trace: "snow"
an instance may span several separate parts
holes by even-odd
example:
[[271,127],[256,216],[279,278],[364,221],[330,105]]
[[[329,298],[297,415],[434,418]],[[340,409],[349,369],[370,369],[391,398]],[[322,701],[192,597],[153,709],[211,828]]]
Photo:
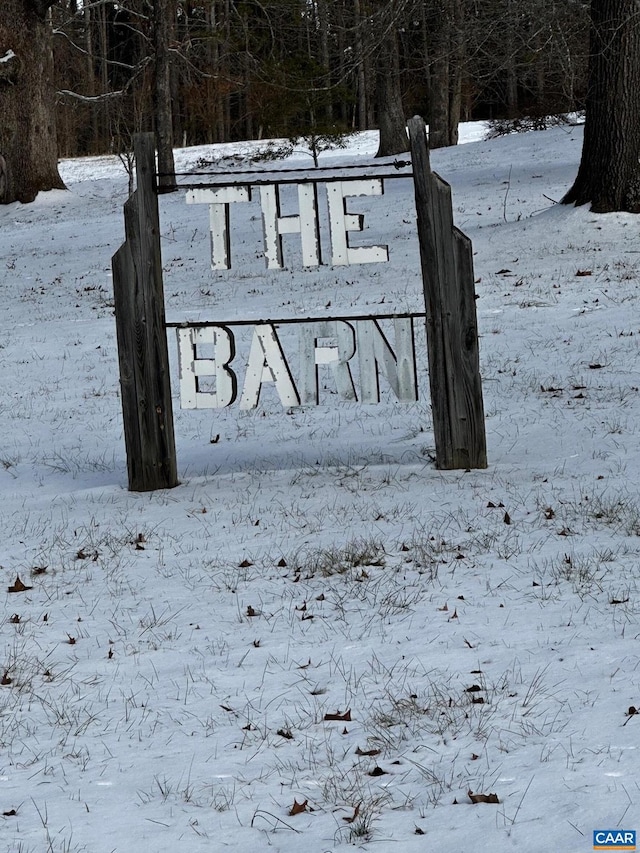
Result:
[[[0,398],[0,560],[3,602],[0,667],[0,803],[3,850],[101,853],[236,850],[324,853],[353,849],[581,853],[592,848],[592,830],[639,828],[638,697],[640,515],[638,430],[640,403],[639,239],[637,217],[556,206],[577,171],[583,130],[574,126],[482,142],[483,126],[464,126],[464,145],[432,153],[432,166],[452,185],[455,221],[473,240],[489,465],[487,471],[436,471],[423,339],[419,339],[421,400],[413,405],[333,403],[330,386],[318,407],[285,409],[268,393],[257,410],[179,411],[174,368],[176,438],[181,486],[164,493],[127,492],[109,258],[122,242],[127,175],[118,159],[106,157],[62,162],[68,189],[40,195],[34,204],[0,206],[0,356],[3,380]],[[389,180],[383,197],[349,202],[365,213],[364,244],[388,243],[390,263],[304,272],[296,264],[295,236],[284,247],[293,270],[267,273],[257,251],[260,239],[259,207],[239,204],[232,216],[232,270],[215,276],[208,267],[207,208],[184,203],[184,193],[160,197],[167,316],[170,320],[310,316],[422,309],[411,183]],[[324,163],[373,162],[377,139],[372,132],[355,137],[348,151],[324,154]],[[193,169],[200,157],[250,153],[250,144],[176,151],[179,171]],[[499,800],[472,804],[468,791]],[[17,574],[29,590],[10,593]]]

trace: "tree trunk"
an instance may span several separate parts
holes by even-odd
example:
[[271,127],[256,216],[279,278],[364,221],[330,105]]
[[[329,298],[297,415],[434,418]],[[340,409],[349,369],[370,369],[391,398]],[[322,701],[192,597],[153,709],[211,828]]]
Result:
[[457,144],[462,98],[462,78],[464,57],[463,12],[460,0],[447,0],[440,9],[438,18],[432,18],[430,27],[433,43],[429,65],[429,146],[433,149]]
[[398,47],[395,29],[391,28],[384,36],[380,45],[376,72],[376,96],[377,118],[380,136],[377,157],[389,156],[409,151],[409,141],[406,129],[406,123],[403,109],[398,56]]
[[171,192],[177,190],[173,149],[173,119],[172,115],[170,45],[174,27],[175,12],[172,0],[154,0],[154,37],[155,59],[154,100],[155,122],[158,157],[158,192]]
[[627,211],[640,214],[640,4],[635,0],[591,0],[591,30],[588,86],[584,135],[581,163],[575,183],[563,199],[563,203],[585,204],[591,202],[593,212]]
[[53,88],[53,60],[51,46],[51,29],[47,19],[52,0],[4,0],[0,24],[0,162],[4,161],[4,178],[0,177],[0,203],[22,202],[27,203],[34,200],[39,191],[65,188],[58,171],[55,120],[55,102]]

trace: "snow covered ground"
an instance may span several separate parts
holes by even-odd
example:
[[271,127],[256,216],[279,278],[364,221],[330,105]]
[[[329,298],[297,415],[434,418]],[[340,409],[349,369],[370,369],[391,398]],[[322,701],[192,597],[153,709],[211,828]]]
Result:
[[[122,242],[127,175],[113,157],[63,162],[68,191],[42,194],[33,205],[0,207],[0,559],[3,605],[0,633],[0,847],[12,853],[262,851],[332,853],[353,849],[490,853],[591,850],[596,828],[640,829],[640,716],[640,610],[638,561],[640,554],[640,388],[639,219],[555,206],[578,170],[582,130],[574,126],[481,142],[482,126],[464,128],[465,144],[433,153],[432,166],[452,185],[455,221],[473,239],[489,464],[487,471],[436,471],[423,339],[419,339],[421,401],[412,405],[335,403],[329,380],[319,407],[285,409],[268,393],[256,410],[180,411],[174,370],[179,488],[147,495],[127,492],[109,258]],[[317,316],[422,309],[411,182],[388,181],[384,197],[349,202],[366,213],[364,244],[388,243],[390,263],[304,271],[296,261],[294,236],[287,245],[292,269],[267,273],[259,253],[259,207],[238,204],[232,215],[234,266],[227,274],[210,271],[207,206],[185,204],[182,192],[160,198],[168,320]],[[371,162],[376,135],[364,134],[345,152],[324,155],[326,163]],[[178,151],[182,172],[231,148]]]

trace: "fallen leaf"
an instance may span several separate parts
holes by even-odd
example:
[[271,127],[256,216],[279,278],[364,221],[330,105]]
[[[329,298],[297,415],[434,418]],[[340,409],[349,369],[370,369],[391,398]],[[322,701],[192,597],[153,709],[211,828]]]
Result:
[[471,693],[474,692],[481,692],[483,688],[479,685],[478,684],[474,684],[469,687],[465,689],[465,692]]
[[355,750],[356,755],[363,757],[370,757],[375,756],[380,754],[381,750],[380,749],[362,750],[358,745]]
[[254,609],[251,605],[248,605],[247,609],[246,614],[249,617],[255,617],[259,615],[259,612]]
[[508,512],[505,511],[504,515],[503,520],[506,525],[510,525],[511,523],[511,518]]
[[27,591],[32,589],[33,587],[24,584],[20,579],[19,575],[16,575],[16,579],[13,585],[11,585],[6,589],[10,593],[17,593]]
[[576,277],[582,277],[591,276],[592,274],[592,270],[583,269],[579,269],[575,272]]
[[281,729],[277,730],[276,734],[286,739],[293,739],[293,736],[290,730],[286,729]]
[[336,713],[326,713],[324,717],[324,721],[336,721],[351,722],[351,712],[349,708],[344,714]]
[[467,793],[469,798],[473,804],[483,803],[487,803],[498,804],[500,801],[495,793],[491,793],[487,795],[483,794],[474,794],[470,789]]
[[0,685],[5,686],[7,686],[11,684],[13,680],[9,677],[8,672],[8,670],[5,670],[2,676],[2,678],[0,678]]
[[421,828],[416,826],[414,832],[414,834],[419,835],[425,835],[425,832]]
[[7,817],[12,816],[16,816],[17,814],[17,810],[15,809],[9,809],[11,810],[4,811],[2,812],[2,816]]
[[253,564],[250,560],[246,559],[244,559],[239,565],[240,568],[246,568],[252,566]]
[[343,815],[342,820],[348,823],[353,823],[359,815],[360,809],[360,802],[354,808],[354,812],[352,816],[344,817]]
[[383,775],[387,775],[387,771],[385,771],[377,765],[368,773],[369,776],[374,777],[378,777]]
[[281,558],[277,564],[278,567],[282,568],[287,566],[287,563],[285,559],[283,558]]
[[306,812],[308,804],[308,800],[304,800],[302,803],[298,803],[295,799],[293,805],[287,814],[290,816],[294,816],[301,813]]
[[19,615],[17,614],[13,614],[9,620],[11,624],[19,624],[21,620]]

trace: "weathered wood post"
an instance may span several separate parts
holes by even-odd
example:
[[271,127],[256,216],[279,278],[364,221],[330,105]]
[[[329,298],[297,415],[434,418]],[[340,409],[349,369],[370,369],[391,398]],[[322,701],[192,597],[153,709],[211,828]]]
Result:
[[155,138],[152,133],[136,135],[134,142],[137,188],[124,205],[125,229],[126,240],[113,257],[112,264],[121,392],[129,487],[130,491],[147,491],[178,486],[163,287],[159,219],[155,165]]
[[436,450],[436,466],[441,469],[487,468],[483,398],[480,373],[472,250],[471,240],[454,226],[450,186],[431,170],[425,124],[421,117],[417,116],[408,121],[412,159],[418,233],[425,301],[430,388]]

